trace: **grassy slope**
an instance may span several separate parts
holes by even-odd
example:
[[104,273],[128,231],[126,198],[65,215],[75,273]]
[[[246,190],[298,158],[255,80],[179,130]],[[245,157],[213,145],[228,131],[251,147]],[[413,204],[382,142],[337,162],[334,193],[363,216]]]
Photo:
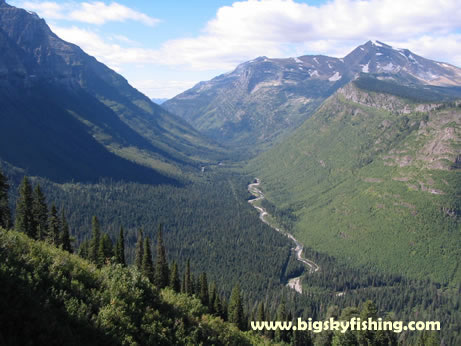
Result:
[[250,333],[244,333],[219,318],[206,314],[206,308],[202,306],[198,299],[175,293],[168,289],[159,291],[137,272],[132,268],[123,268],[118,265],[106,266],[100,269],[75,255],[71,255],[43,242],[35,241],[20,233],[0,229],[0,308],[0,320],[2,327],[0,334],[0,343],[4,345],[29,344],[33,340],[39,344],[60,345],[84,345],[188,344],[211,343],[224,345],[263,344],[263,340]]
[[[448,164],[444,157],[454,160],[453,154],[459,149],[459,135],[443,137],[445,133],[454,134],[459,130],[460,110],[448,108],[428,113],[414,112],[404,115],[378,108],[364,106],[346,99],[343,95],[336,94],[329,99],[312,118],[306,121],[288,140],[257,158],[250,163],[250,169],[261,178],[267,197],[281,209],[293,208],[298,219],[293,231],[298,239],[308,246],[360,265],[368,264],[390,272],[403,273],[412,277],[429,277],[440,282],[460,282],[461,270],[459,266],[461,236],[459,222],[445,212],[459,211],[460,170],[433,169]],[[411,102],[374,94],[375,98],[414,109],[416,105]],[[437,143],[442,153],[428,153],[428,148]],[[440,191],[444,194],[434,194],[429,190]]]

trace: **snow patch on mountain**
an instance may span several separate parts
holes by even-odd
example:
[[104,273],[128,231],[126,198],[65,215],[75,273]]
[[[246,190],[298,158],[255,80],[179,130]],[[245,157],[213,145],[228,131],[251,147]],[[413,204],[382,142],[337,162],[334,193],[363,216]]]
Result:
[[339,80],[340,79],[341,79],[342,76],[341,75],[339,72],[335,72],[335,74],[334,74],[330,77],[327,79],[332,82]]
[[372,44],[379,47],[384,47],[382,44],[377,41],[373,40],[372,39]]
[[391,63],[393,62],[389,62],[387,65],[383,66],[382,67],[383,70],[386,71],[393,71],[395,66]]

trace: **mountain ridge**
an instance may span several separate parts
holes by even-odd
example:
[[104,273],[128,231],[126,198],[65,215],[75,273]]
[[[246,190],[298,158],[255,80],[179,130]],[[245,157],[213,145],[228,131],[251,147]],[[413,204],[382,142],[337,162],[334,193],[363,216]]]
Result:
[[165,102],[162,106],[190,122],[194,127],[213,138],[226,144],[256,146],[270,143],[279,136],[290,132],[308,118],[327,97],[331,95],[340,87],[357,78],[363,73],[374,75],[379,79],[393,81],[406,85],[461,86],[461,69],[449,64],[432,61],[421,57],[405,49],[396,49],[379,41],[369,41],[355,49],[343,58],[335,58],[322,55],[306,55],[294,58],[274,59],[260,57],[240,64],[233,71],[216,77],[209,81],[201,82],[190,89]]
[[[9,5],[3,2],[0,7],[0,46],[8,53],[0,57],[0,86],[2,90],[1,104],[5,105],[4,116],[0,119],[3,137],[0,157],[16,157],[11,163],[38,175],[45,174],[56,180],[65,171],[61,179],[97,180],[101,177],[112,177],[145,181],[173,181],[181,176],[183,171],[197,171],[201,161],[206,161],[220,153],[220,147],[200,134],[182,119],[165,111],[131,86],[126,79],[84,52],[77,46],[62,40],[51,31],[46,22],[35,14]],[[31,142],[27,146],[17,143],[21,128],[33,132],[29,135]],[[29,158],[38,158],[46,153],[51,166]],[[67,157],[82,163],[80,168],[65,162]],[[62,132],[72,127],[77,133],[63,137]],[[34,133],[33,128],[40,118],[41,133]],[[130,171],[140,171],[136,179]],[[86,146],[92,148],[86,152],[80,149]],[[105,162],[111,169],[104,168],[101,162]],[[78,138],[86,138],[84,145]],[[56,115],[46,110],[51,108]],[[99,155],[91,155],[92,150]],[[113,170],[121,172],[112,174]]]
[[[311,117],[285,140],[253,159],[248,168],[251,173],[261,178],[265,197],[277,207],[279,215],[290,214],[295,220],[293,234],[305,245],[350,263],[375,266],[381,270],[420,278],[427,277],[444,284],[458,282],[461,274],[458,261],[459,225],[461,211],[459,203],[460,119],[460,101],[421,102],[380,91],[380,80],[372,91],[366,88],[367,84],[360,84],[362,77],[341,88],[326,100]],[[406,95],[406,88],[396,89]]]

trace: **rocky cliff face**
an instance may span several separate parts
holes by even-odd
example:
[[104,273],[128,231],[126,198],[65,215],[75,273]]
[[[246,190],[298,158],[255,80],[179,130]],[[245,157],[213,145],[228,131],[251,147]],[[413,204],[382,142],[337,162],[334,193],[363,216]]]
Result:
[[394,95],[372,92],[358,88],[354,83],[350,83],[339,89],[337,93],[342,96],[347,100],[356,103],[371,107],[385,110],[391,112],[401,114],[408,114],[414,112],[428,112],[440,108],[443,103],[413,103],[400,97]]
[[191,123],[198,129],[224,142],[234,144],[260,144],[265,141],[269,141],[299,125],[310,116],[319,104],[339,88],[363,74],[372,75],[382,80],[393,81],[405,85],[413,85],[461,86],[461,69],[451,65],[433,61],[420,57],[406,49],[396,49],[378,41],[369,41],[341,59],[324,56],[306,56],[284,59],[273,59],[262,57],[241,64],[233,71],[202,83],[164,103],[165,108],[182,117]]

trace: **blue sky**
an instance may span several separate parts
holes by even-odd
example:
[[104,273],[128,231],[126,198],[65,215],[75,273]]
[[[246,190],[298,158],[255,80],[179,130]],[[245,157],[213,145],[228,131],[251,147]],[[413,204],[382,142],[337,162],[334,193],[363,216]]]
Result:
[[88,53],[126,77],[130,83],[150,97],[169,98],[191,87],[201,80],[207,80],[233,69],[240,63],[263,55],[276,58],[314,54],[321,54],[342,57],[354,48],[370,39],[376,39],[397,47],[408,48],[415,53],[428,58],[461,66],[461,8],[457,0],[333,0],[329,1],[313,0],[259,0],[237,1],[215,0],[173,1],[90,1],[76,1],[6,0],[12,5],[24,8],[38,13],[60,37],[81,47]]

